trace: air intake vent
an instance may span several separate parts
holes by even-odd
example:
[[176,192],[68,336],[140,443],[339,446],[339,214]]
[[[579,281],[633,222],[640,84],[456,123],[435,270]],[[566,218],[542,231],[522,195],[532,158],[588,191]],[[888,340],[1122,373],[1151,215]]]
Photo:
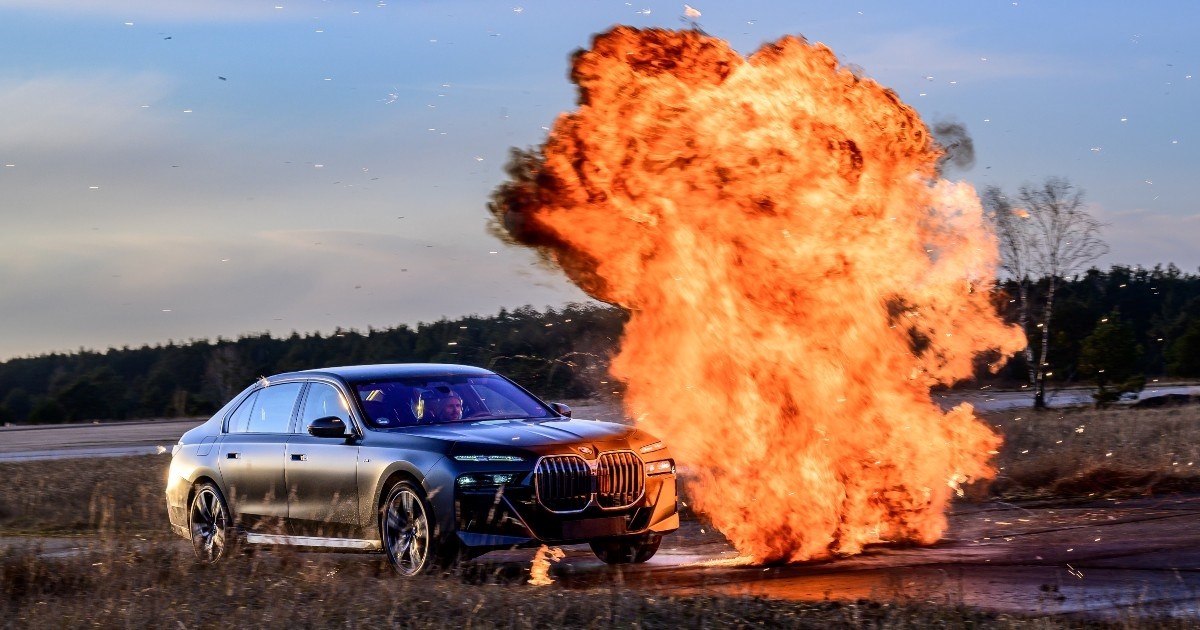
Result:
[[597,471],[597,503],[603,508],[607,509],[628,507],[640,499],[644,491],[644,482],[645,476],[641,459],[631,452],[607,452],[600,456]]
[[540,460],[535,470],[535,487],[538,499],[544,506],[552,511],[559,512],[581,511],[590,503],[593,490],[593,477],[590,467],[582,457],[571,455],[545,457]]

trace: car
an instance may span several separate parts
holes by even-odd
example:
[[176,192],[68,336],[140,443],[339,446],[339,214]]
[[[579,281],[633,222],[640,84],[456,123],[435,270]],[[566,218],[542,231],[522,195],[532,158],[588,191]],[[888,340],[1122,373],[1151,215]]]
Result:
[[675,462],[663,441],[631,425],[573,418],[568,405],[544,402],[509,379],[483,368],[442,364],[389,364],[338,367],[291,372],[260,379],[230,400],[207,421],[184,434],[174,447],[165,491],[171,529],[191,542],[198,562],[216,564],[242,545],[286,545],[315,550],[382,552],[399,575],[412,576],[436,571],[492,550],[587,543],[599,559],[610,564],[643,563],[656,553],[663,536],[679,528]]

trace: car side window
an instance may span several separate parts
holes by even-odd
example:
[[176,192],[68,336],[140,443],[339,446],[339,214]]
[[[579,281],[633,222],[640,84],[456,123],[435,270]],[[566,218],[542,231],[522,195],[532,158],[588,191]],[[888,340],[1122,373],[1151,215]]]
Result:
[[298,432],[305,433],[309,424],[317,419],[330,416],[339,417],[349,428],[350,424],[348,405],[345,398],[337,388],[326,383],[312,382],[306,397],[304,410]]
[[303,383],[285,383],[277,385],[271,385],[259,391],[257,403],[252,411],[247,431],[257,433],[285,433],[289,431],[292,414],[299,393],[300,393]]
[[230,417],[227,424],[227,431],[231,433],[241,433],[247,431],[249,423],[259,392],[257,391],[247,397]]

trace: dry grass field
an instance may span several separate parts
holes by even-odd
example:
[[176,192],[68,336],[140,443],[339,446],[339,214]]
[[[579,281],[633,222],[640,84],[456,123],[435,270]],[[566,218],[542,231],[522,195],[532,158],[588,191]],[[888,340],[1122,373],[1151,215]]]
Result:
[[987,487],[987,495],[1008,498],[1068,498],[1200,491],[1200,404],[1154,409],[1114,408],[1104,409],[1082,408],[1050,410],[1036,413],[1030,410],[996,413],[984,417],[1004,436],[1005,442],[996,461],[999,476]]
[[[273,628],[346,627],[628,627],[651,628],[732,627],[858,628],[995,627],[1006,628],[1141,627],[1145,620],[1111,624],[1047,618],[1021,618],[956,607],[936,607],[921,603],[845,602],[799,602],[703,595],[658,597],[623,588],[616,568],[611,588],[584,591],[530,587],[525,574],[476,570],[411,582],[395,579],[377,557],[276,551],[244,555],[216,568],[196,567],[186,543],[169,532],[162,492],[169,457],[160,455],[0,464],[0,535],[8,538],[0,547],[0,627],[256,627]],[[1047,412],[1007,412],[986,417],[1007,439],[997,461],[999,476],[991,485],[975,487],[968,499],[1073,498],[1200,491],[1200,405],[1164,409],[1058,410]],[[66,554],[52,553],[48,536],[72,536],[85,551]],[[1165,620],[1154,627],[1191,627],[1194,620]]]

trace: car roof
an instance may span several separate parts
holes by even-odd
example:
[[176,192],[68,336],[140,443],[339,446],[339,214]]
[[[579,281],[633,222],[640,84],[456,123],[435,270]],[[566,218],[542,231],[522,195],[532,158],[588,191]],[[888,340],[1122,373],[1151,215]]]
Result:
[[453,364],[425,363],[394,363],[390,364],[358,365],[321,368],[275,375],[268,380],[278,380],[286,378],[313,376],[334,376],[349,382],[355,382],[386,379],[400,377],[416,377],[462,375],[475,375],[480,376],[494,373],[488,370],[472,366]]

